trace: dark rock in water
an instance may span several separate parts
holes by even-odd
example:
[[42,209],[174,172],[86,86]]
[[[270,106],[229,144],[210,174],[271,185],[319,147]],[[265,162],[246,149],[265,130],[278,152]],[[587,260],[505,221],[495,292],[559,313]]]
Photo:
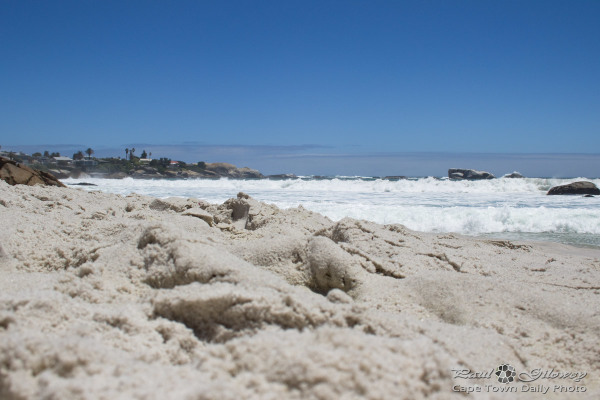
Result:
[[513,172],[513,173],[505,175],[504,174],[504,178],[524,178],[524,176],[517,172]]
[[589,194],[587,194],[582,197],[594,197],[596,196]]
[[387,176],[382,179],[392,181],[406,180],[408,178],[405,176]]
[[267,179],[274,180],[281,180],[298,179],[298,176],[297,176],[293,174],[277,174],[273,175],[269,175],[268,174]]
[[488,172],[468,169],[459,169],[453,168],[448,170],[448,178],[456,180],[477,180],[494,179],[495,177],[494,175]]
[[85,182],[82,182],[73,184],[71,185],[78,186],[97,186],[96,184]]
[[594,183],[586,181],[580,181],[558,186],[552,188],[548,191],[547,195],[600,195],[600,189],[598,189]]
[[53,186],[66,187],[56,177],[49,173],[42,171],[30,168],[15,161],[2,157],[0,157],[0,179],[1,179],[12,185],[22,184],[32,186],[37,184]]

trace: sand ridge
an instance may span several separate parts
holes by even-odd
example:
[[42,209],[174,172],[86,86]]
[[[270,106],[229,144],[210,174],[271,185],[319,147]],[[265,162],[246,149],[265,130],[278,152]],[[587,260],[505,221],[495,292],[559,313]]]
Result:
[[[489,370],[506,361],[518,369],[549,368],[565,371],[587,371],[587,392],[572,398],[592,398],[598,395],[600,328],[600,251],[497,240],[477,240],[452,234],[423,234],[398,225],[385,226],[347,218],[336,222],[301,208],[282,210],[243,194],[218,206],[195,199],[157,199],[137,195],[123,196],[65,188],[13,186],[0,182],[0,362],[0,399],[44,398],[71,399],[124,398],[234,399],[247,398],[333,399],[342,398],[403,399],[464,397],[451,389],[456,383],[472,384],[453,377],[453,369]],[[502,394],[480,393],[477,398],[505,398]],[[520,393],[520,398],[536,397],[530,393]]]

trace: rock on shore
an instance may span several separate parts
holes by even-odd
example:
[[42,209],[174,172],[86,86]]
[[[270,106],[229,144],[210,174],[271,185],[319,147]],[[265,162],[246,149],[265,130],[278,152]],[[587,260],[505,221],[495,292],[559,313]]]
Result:
[[554,187],[553,187],[548,191],[547,195],[600,195],[600,191],[594,183],[586,181],[580,181]]
[[[283,210],[241,194],[217,206],[197,199],[158,199],[137,195],[124,196],[45,186],[13,186],[0,181],[0,399],[101,399],[123,398],[158,399],[464,399],[454,386],[503,385],[493,378],[465,379],[455,377],[453,370],[489,371],[506,362],[520,372],[534,369],[589,373],[578,385],[586,387],[585,398],[599,398],[600,362],[596,352],[600,346],[600,251],[556,245],[517,243],[504,240],[478,240],[451,234],[422,234],[398,225],[383,225],[347,218],[336,222],[301,207]],[[544,385],[575,385],[571,380],[544,380]],[[531,393],[511,393],[510,398],[531,398]],[[508,398],[491,392],[477,398]]]
[[9,159],[0,156],[0,179],[11,185],[45,185],[65,187],[56,177],[49,173],[31,168]]

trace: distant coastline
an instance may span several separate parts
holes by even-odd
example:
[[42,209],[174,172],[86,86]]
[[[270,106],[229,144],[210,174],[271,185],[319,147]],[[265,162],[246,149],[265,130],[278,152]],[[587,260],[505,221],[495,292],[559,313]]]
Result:
[[8,158],[38,170],[51,173],[59,179],[91,177],[114,179],[120,179],[129,177],[140,179],[178,179],[195,178],[218,179],[224,177],[242,179],[260,179],[266,177],[257,170],[246,167],[239,168],[231,163],[207,163],[202,161],[195,163],[189,163],[163,158],[155,159],[149,158],[146,152],[142,153],[143,157],[135,157],[127,148],[127,158],[116,157],[102,158],[90,157],[94,150],[88,149],[89,154],[86,158],[81,151],[73,155],[73,158],[59,155],[61,153],[38,153],[28,154],[21,152],[0,152],[0,156]]
[[[260,171],[247,167],[238,167],[230,163],[221,162],[207,163],[202,161],[195,163],[188,163],[167,158],[151,159],[144,150],[142,158],[133,156],[127,148],[127,158],[114,157],[102,158],[90,157],[94,150],[88,149],[87,159],[81,151],[75,154],[73,158],[62,156],[58,153],[35,153],[31,155],[21,152],[0,152],[0,156],[10,159],[32,168],[49,173],[60,179],[102,178],[107,179],[122,179],[126,178],[143,179],[218,179],[222,178],[243,179],[270,179],[275,180],[300,179],[297,175],[288,173],[271,175],[263,175]],[[496,177],[492,174],[482,171],[450,169],[447,175],[454,180],[469,180],[492,179]],[[309,178],[314,180],[341,179],[357,179],[371,180],[380,179],[395,181],[420,178],[401,175],[379,176],[366,177],[350,176],[346,177],[322,175],[313,175]],[[510,178],[524,177],[514,172],[505,176]],[[451,171],[463,171],[456,174],[451,176]],[[434,176],[435,180],[443,177]]]
[[[412,153],[370,154],[343,157],[339,155],[286,157],[274,162],[272,157],[259,157],[258,153],[242,157],[237,153],[224,152],[218,159],[226,159],[227,163],[190,162],[189,157],[184,161],[163,157],[153,157],[151,152],[142,157],[123,152],[124,157],[114,157],[115,151],[97,150],[103,157],[90,156],[80,150],[71,157],[65,157],[59,153],[35,152],[44,147],[57,150],[58,146],[12,146],[12,151],[7,150],[8,146],[0,147],[0,156],[11,158],[28,166],[53,173],[61,179],[94,177],[116,179],[130,177],[136,179],[266,179],[283,180],[301,178],[321,179],[346,178],[397,180],[430,177],[446,179],[448,170],[457,167],[483,169],[500,178],[518,170],[523,176],[547,179],[598,178],[600,169],[600,154],[489,154],[416,152]],[[193,149],[198,151],[198,158],[215,159],[215,154],[210,155],[200,149]],[[251,166],[240,169],[236,165]]]

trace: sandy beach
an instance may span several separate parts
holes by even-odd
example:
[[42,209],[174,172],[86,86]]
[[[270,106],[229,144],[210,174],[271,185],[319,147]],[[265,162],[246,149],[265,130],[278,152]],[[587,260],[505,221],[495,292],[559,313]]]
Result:
[[[124,196],[59,187],[13,186],[0,181],[0,399],[376,399],[463,398],[467,390],[476,398],[598,398],[600,394],[600,251],[563,245],[474,239],[453,234],[417,233],[399,225],[383,225],[347,218],[337,222],[301,208],[282,210],[242,194],[219,205],[195,199],[159,199],[137,195]],[[506,363],[517,371],[517,380],[506,385],[487,373]]]

